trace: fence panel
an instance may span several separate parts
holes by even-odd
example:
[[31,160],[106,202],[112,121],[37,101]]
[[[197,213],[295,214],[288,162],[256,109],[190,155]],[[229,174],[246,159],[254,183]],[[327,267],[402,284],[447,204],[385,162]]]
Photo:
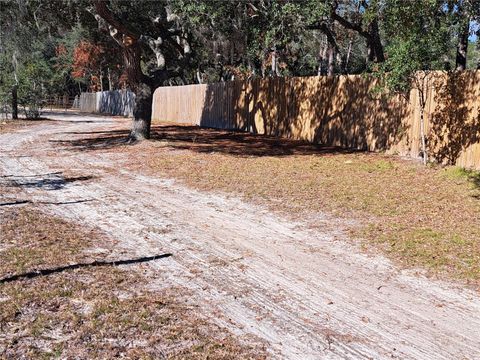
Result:
[[112,115],[129,117],[133,116],[133,111],[135,103],[135,96],[131,91],[125,90],[114,90],[112,91],[108,91],[88,93],[81,93],[78,103],[78,107],[80,111],[95,113],[103,113]]
[[[414,88],[407,99],[401,96],[388,97],[374,91],[378,84],[376,79],[358,75],[332,77],[271,78],[208,84],[158,88],[154,94],[152,119],[154,123],[173,122],[225,129],[238,130],[308,141],[320,144],[392,153],[416,158],[421,156],[419,92]],[[461,73],[433,72],[426,80],[427,97],[425,115],[429,155],[438,162],[456,164],[462,167],[480,169],[480,71],[466,71]]]

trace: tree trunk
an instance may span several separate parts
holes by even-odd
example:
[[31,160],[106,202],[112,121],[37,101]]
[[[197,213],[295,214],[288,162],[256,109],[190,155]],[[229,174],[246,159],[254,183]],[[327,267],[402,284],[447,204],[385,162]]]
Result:
[[276,76],[277,74],[277,63],[276,50],[277,49],[273,48],[271,59],[271,70],[272,76]]
[[[380,63],[385,61],[384,51],[383,46],[381,42],[378,21],[377,17],[374,17],[368,25],[367,30],[363,29],[361,23],[355,23],[350,21],[336,13],[338,2],[333,2],[333,5],[331,15],[332,19],[338,22],[347,29],[353,30],[366,39],[367,43],[367,62],[373,62]],[[359,1],[358,10],[360,9],[360,3]]]
[[319,55],[320,59],[319,58],[318,73],[319,76],[324,75],[325,75],[324,67],[325,68],[324,64],[328,63],[327,62],[326,60],[327,56],[328,46],[329,48],[328,41],[322,48]]
[[199,67],[196,72],[196,75],[198,83],[201,84],[203,83],[202,78]]
[[348,67],[351,55],[353,44],[353,35],[352,37],[349,41],[349,43],[346,56],[345,58],[345,62],[343,68],[343,73],[346,74],[348,73]]
[[466,18],[462,20],[461,28],[458,35],[458,41],[456,55],[456,70],[461,71],[466,70],[467,64],[467,51],[468,47],[469,27],[469,20],[470,19]]
[[152,108],[153,92],[149,85],[142,83],[137,86],[135,90],[135,100],[134,117],[132,125],[132,129],[129,138],[132,140],[137,141],[150,138],[151,117],[152,113]]
[[13,72],[14,78],[14,84],[12,88],[12,118],[14,119],[18,119],[18,84],[19,84],[17,72],[18,67],[18,63],[16,53],[16,51],[14,51],[12,57]]
[[420,120],[422,148],[423,162],[424,165],[427,165],[428,159],[428,157],[426,148],[426,144],[425,125],[424,112],[424,108],[421,108],[420,111]]
[[368,51],[368,59],[370,62],[381,63],[385,61],[383,46],[381,42],[378,23],[377,19],[375,19],[369,24],[368,29],[367,45]]
[[14,85],[12,88],[12,119],[18,119],[18,104],[17,89],[18,89],[17,85]]
[[124,63],[128,81],[131,86],[135,86],[144,82],[145,80],[145,76],[141,69],[141,49],[139,44],[137,40],[124,35],[124,46],[123,50],[124,56]]
[[420,135],[421,139],[422,149],[423,164],[427,166],[428,158],[426,144],[425,122],[425,102],[423,94],[419,94],[420,116]]
[[327,76],[332,77],[330,76],[334,76],[334,67],[335,53],[335,49],[333,45],[331,44],[329,44],[328,49],[328,65]]
[[111,71],[109,67],[108,69],[108,79],[109,91],[112,91],[113,90],[112,86]]
[[132,140],[137,141],[150,138],[150,131],[152,106],[153,92],[148,82],[147,78],[143,73],[141,69],[141,49],[137,40],[128,36],[124,36],[124,45],[123,49],[125,70],[127,75],[128,82],[132,91],[135,93],[135,106],[133,114],[134,116],[132,127],[129,138]]
[[375,56],[374,61],[377,63],[381,63],[385,62],[385,58],[383,46],[382,44],[379,36],[377,32],[375,35],[375,37],[373,42],[374,46],[373,44],[375,51]]
[[135,107],[133,113],[133,123],[129,138],[131,140],[137,140],[148,139],[150,136],[153,90],[156,83],[160,84],[155,77],[148,77],[142,72],[141,65],[141,59],[142,51],[140,42],[142,37],[139,32],[131,28],[128,23],[119,18],[109,9],[107,1],[101,0],[92,0],[97,14],[110,25],[110,34],[115,41],[122,46],[124,58],[124,66],[128,84],[130,88],[135,94]]

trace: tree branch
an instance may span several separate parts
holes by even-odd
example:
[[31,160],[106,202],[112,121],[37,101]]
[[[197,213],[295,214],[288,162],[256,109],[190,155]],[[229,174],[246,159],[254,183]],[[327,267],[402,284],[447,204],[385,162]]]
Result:
[[[338,3],[338,1],[334,1],[332,4],[330,14],[332,20],[336,21],[345,28],[348,29],[355,31],[361,35],[362,37],[367,38],[367,39],[371,37],[369,33],[363,30],[362,23],[361,19],[359,23],[354,23],[341,16],[337,13]],[[362,0],[362,6],[366,7],[368,6],[366,2]]]
[[363,30],[362,25],[361,23],[353,23],[351,22],[334,12],[333,14],[332,12],[332,19],[336,21],[344,27],[346,28],[357,32],[362,36],[366,38],[368,38],[371,36],[367,32]]
[[156,39],[146,35],[141,35],[140,40],[147,44],[149,47],[154,53],[156,57],[157,61],[157,66],[160,70],[165,68],[165,58],[161,49],[161,44],[162,46],[163,41],[161,37],[159,37]]
[[137,32],[127,26],[119,20],[107,6],[108,1],[98,0],[93,0],[93,4],[95,8],[96,13],[102,18],[110,25],[118,30],[119,32],[132,38],[138,40],[140,36]]
[[327,40],[330,44],[334,46],[336,51],[339,51],[339,48],[335,38],[334,34],[330,28],[328,27],[326,23],[322,22],[318,22],[318,23],[310,25],[306,28],[313,30],[319,30],[326,35],[327,39]]

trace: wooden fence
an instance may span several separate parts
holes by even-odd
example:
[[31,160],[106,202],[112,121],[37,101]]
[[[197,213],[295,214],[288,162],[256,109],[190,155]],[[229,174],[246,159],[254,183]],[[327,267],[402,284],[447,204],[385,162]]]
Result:
[[94,92],[90,93],[84,92],[80,94],[78,105],[80,111],[109,114],[129,117],[133,116],[133,110],[135,102],[135,96],[131,91],[123,90],[111,90],[113,91]]
[[74,104],[75,97],[66,94],[62,96],[53,96],[46,99],[44,109],[51,109],[49,110],[57,109],[61,109],[66,110],[72,108]]
[[[377,151],[383,151],[404,156],[421,157],[418,91],[413,89],[408,100],[400,96],[388,97],[375,92],[377,81],[373,78],[357,75],[331,77],[273,78],[210,84],[158,88],[154,95],[152,119],[154,123],[173,122],[225,129],[238,130],[308,141],[321,144]],[[469,71],[460,73],[435,72],[427,78],[426,129],[428,136],[428,150],[430,158],[442,163],[456,164],[461,167],[480,169],[480,71]]]

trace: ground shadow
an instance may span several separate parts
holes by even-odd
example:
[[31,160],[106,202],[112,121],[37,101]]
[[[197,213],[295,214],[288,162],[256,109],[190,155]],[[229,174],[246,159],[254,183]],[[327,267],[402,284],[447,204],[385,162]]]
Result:
[[1,185],[9,187],[32,188],[40,188],[46,190],[58,190],[64,188],[68,184],[81,181],[87,181],[92,179],[95,177],[90,175],[86,176],[69,177],[65,177],[62,173],[53,173],[42,176],[8,176],[5,180],[1,180],[0,183]]
[[[354,152],[358,150],[331,146],[324,146],[303,141],[284,139],[273,136],[268,136],[235,131],[201,128],[197,126],[179,125],[152,126],[150,141],[154,142],[161,141],[165,142],[174,149],[187,150],[203,153],[220,153],[238,156],[279,156],[319,154],[340,152],[345,153]],[[68,149],[86,151],[91,150],[110,149],[121,145],[125,146],[130,144],[127,139],[129,132],[120,130],[101,132],[91,132],[96,136],[70,140],[50,140]]]
[[95,134],[99,135],[101,134],[104,136],[98,136],[69,140],[54,140],[50,139],[49,142],[56,144],[68,149],[86,150],[107,149],[114,148],[120,146],[132,144],[131,140],[129,138],[130,131],[124,130],[111,130],[113,131],[90,132],[80,132],[82,133],[72,132],[68,134],[83,135]]
[[170,257],[173,255],[170,253],[163,254],[157,255],[132,259],[109,261],[101,261],[97,260],[89,263],[81,263],[48,269],[43,269],[32,271],[26,273],[14,275],[0,279],[0,284],[2,284],[19,280],[35,278],[41,276],[45,276],[66,271],[71,270],[87,267],[115,266],[134,264],[148,262],[164,258]]
[[314,144],[304,141],[284,139],[273,136],[253,134],[235,131],[229,131],[213,129],[206,129],[193,126],[165,126],[156,128],[153,133],[153,139],[167,141],[174,147],[178,149],[184,149],[197,152],[208,153],[217,152],[231,155],[244,156],[278,156],[301,155],[307,155],[338,152],[352,152],[357,150],[337,147]]

